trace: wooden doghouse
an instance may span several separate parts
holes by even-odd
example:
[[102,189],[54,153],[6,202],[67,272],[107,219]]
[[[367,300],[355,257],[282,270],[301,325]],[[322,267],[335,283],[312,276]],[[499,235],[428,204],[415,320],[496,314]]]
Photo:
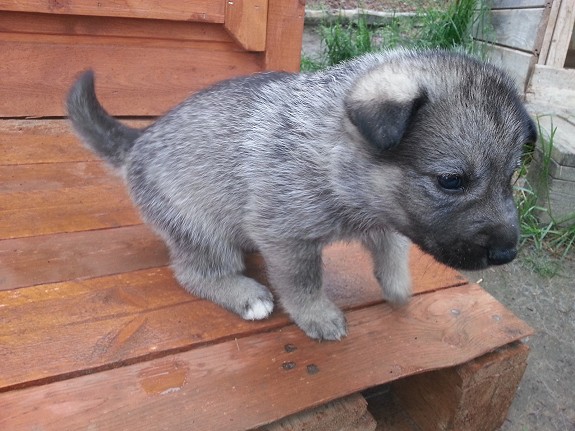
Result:
[[[478,286],[413,248],[411,265],[416,295],[407,307],[395,310],[382,301],[367,254],[358,246],[337,244],[325,250],[325,285],[330,296],[346,310],[350,335],[341,342],[318,343],[306,337],[279,309],[266,321],[247,322],[213,304],[186,294],[172,278],[164,245],[139,219],[119,178],[113,175],[71,135],[63,111],[63,97],[76,72],[92,66],[100,77],[98,91],[112,114],[131,117],[154,116],[184,98],[186,94],[222,78],[264,70],[297,70],[303,21],[303,5],[299,0],[71,1],[0,1],[0,283],[0,430],[251,430],[369,430],[378,427],[360,392],[368,390],[380,423],[392,429],[492,430],[502,423],[526,365],[527,347],[520,341],[533,331]],[[247,257],[248,273],[265,283],[264,263],[258,255]],[[390,391],[383,393],[379,385],[392,382]]]
[[553,135],[553,148],[547,167],[542,153],[547,152],[541,141],[529,173],[530,182],[537,189],[540,199],[539,205],[548,211],[540,214],[543,221],[549,221],[551,215],[557,222],[575,223],[575,156],[575,62],[575,37],[573,32],[575,20],[575,2],[571,0],[494,0],[490,3],[493,33],[477,34],[477,38],[489,44],[489,53],[491,60],[505,68],[514,76],[519,88],[526,93],[526,99],[532,112],[539,117],[542,133],[547,140]]

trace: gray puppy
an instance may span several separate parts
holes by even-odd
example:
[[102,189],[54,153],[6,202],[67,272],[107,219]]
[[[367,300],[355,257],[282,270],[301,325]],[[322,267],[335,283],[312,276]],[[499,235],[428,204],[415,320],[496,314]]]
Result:
[[525,144],[536,140],[535,126],[525,110],[511,80],[501,70],[461,54],[437,51],[413,52],[401,50],[365,56],[327,70],[310,74],[264,73],[221,82],[195,94],[144,130],[129,128],[108,115],[96,99],[92,72],[83,73],[69,93],[68,108],[73,127],[86,144],[124,175],[132,197],[145,220],[162,236],[169,248],[175,276],[189,292],[215,302],[247,319],[263,319],[271,313],[274,304],[270,290],[244,274],[243,252],[260,250],[267,264],[270,281],[286,311],[309,337],[335,341],[346,334],[345,316],[322,292],[322,248],[332,241],[357,239],[363,243],[373,256],[376,277],[387,300],[394,304],[404,304],[411,292],[408,259],[409,239],[443,263],[457,268],[476,269],[509,262],[515,257],[518,238],[517,214],[512,197],[511,179]]

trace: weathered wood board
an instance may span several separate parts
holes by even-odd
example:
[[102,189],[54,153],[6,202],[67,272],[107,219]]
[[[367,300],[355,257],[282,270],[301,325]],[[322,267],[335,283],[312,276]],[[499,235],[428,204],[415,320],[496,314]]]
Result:
[[575,70],[558,68],[544,65],[537,64],[534,69],[532,78],[526,94],[527,102],[533,105],[542,114],[553,114],[571,118],[575,116]]
[[493,29],[493,33],[482,34],[478,34],[477,26],[480,24],[476,23],[476,36],[478,39],[506,47],[520,50],[531,53],[536,49],[536,44],[540,25],[545,11],[544,8],[534,8],[532,9],[514,9],[492,10],[490,16]]
[[575,5],[572,0],[553,0],[551,7],[549,18],[546,24],[546,28],[542,43],[541,55],[538,62],[540,64],[558,68],[564,67],[573,31],[575,20]]

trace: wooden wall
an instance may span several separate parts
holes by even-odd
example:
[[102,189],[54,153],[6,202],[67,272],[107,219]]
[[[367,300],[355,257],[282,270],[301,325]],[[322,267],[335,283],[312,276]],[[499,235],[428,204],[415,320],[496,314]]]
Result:
[[539,57],[541,44],[544,35],[546,22],[551,10],[551,0],[491,0],[491,10],[492,30],[485,33],[479,31],[480,25],[476,27],[476,39],[486,43],[489,58],[495,63],[505,68],[515,79],[520,90],[525,91],[531,72]]
[[550,6],[548,18],[544,24],[544,32],[541,44],[541,51],[537,63],[534,67],[527,89],[527,101],[536,106],[538,111],[548,114],[560,114],[566,117],[573,117],[575,112],[575,70],[571,69],[575,66],[575,60],[569,53],[573,54],[573,42],[575,38],[573,33],[575,22],[575,0],[553,0]]
[[299,71],[304,5],[298,0],[167,0],[111,1],[68,0],[63,2],[0,0],[0,117],[32,117],[63,116],[65,95],[75,76],[87,68],[95,69],[97,92],[112,115],[131,116],[153,116],[161,114],[192,92],[225,78],[266,70]]

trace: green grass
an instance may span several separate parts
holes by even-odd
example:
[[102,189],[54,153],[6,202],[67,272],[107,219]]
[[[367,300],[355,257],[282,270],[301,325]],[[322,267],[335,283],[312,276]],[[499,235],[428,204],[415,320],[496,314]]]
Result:
[[416,34],[416,48],[425,48],[458,49],[484,58],[486,52],[481,48],[485,45],[479,45],[472,36],[480,34],[484,37],[492,32],[489,16],[490,10],[486,2],[475,0],[460,0],[456,2],[451,1],[446,9],[433,9],[419,12],[418,16],[420,20],[419,30]]
[[[526,149],[522,166],[518,173],[515,189],[521,232],[521,248],[526,251],[526,259],[536,273],[546,276],[554,276],[560,271],[562,259],[572,253],[575,247],[575,213],[559,220],[554,217],[552,210],[549,206],[543,207],[539,205],[541,201],[547,202],[546,196],[549,190],[549,172],[556,130],[553,126],[548,133],[543,129],[538,121],[539,148],[541,152],[538,171],[534,171],[527,177],[528,167],[534,162],[535,146]],[[547,213],[550,222],[545,223],[541,222],[541,213]]]
[[320,26],[320,34],[324,51],[322,58],[314,59],[303,56],[301,67],[302,71],[314,71],[340,63],[365,53],[400,47],[416,49],[436,48],[460,50],[483,57],[485,53],[472,37],[473,32],[484,34],[489,33],[491,29],[487,13],[490,11],[478,0],[460,0],[456,2],[451,2],[447,7],[419,10],[414,17],[394,17],[385,25],[377,27],[369,25],[365,16],[359,16],[357,20],[350,22],[340,19]]

